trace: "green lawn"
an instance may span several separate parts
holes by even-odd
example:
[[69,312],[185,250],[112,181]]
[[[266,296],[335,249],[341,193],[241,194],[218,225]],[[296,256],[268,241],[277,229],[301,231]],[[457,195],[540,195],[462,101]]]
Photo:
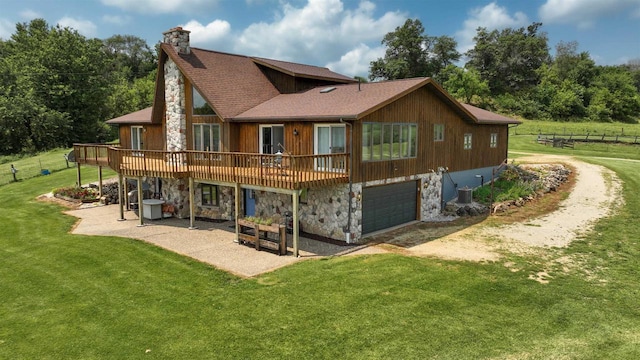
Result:
[[[2,233],[0,240],[0,359],[133,359],[140,358],[187,359],[235,358],[268,359],[426,359],[491,359],[636,359],[640,357],[640,321],[639,244],[640,184],[638,163],[615,160],[597,161],[615,170],[623,180],[626,203],[619,215],[599,222],[593,234],[564,250],[549,250],[545,258],[511,255],[501,262],[483,264],[391,255],[378,255],[305,261],[253,279],[243,280],[190,259],[132,239],[68,235],[74,219],[60,213],[61,208],[33,200],[37,195],[75,182],[75,171],[71,169],[0,187]],[[546,269],[553,278],[545,285],[528,279],[528,275]],[[574,264],[565,272],[562,264],[549,260],[569,256]],[[97,179],[95,171],[89,175],[83,167],[83,179]],[[503,264],[512,261],[520,271],[513,272]]]
[[13,177],[11,172],[10,165],[13,164],[18,171],[16,176],[19,181],[32,178],[38,176],[42,176],[42,170],[48,170],[50,173],[68,168],[69,167],[74,167],[76,163],[67,163],[64,156],[69,153],[72,149],[59,149],[39,154],[35,156],[24,157],[14,156],[0,156],[0,186],[13,181]]

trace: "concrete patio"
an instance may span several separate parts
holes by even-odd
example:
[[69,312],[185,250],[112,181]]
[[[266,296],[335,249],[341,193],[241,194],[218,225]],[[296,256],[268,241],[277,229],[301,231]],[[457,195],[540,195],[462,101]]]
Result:
[[300,256],[296,258],[292,254],[292,243],[288,235],[288,255],[281,256],[266,250],[257,251],[253,246],[242,245],[235,242],[235,230],[233,220],[219,223],[204,221],[196,221],[196,229],[189,229],[189,219],[170,218],[159,220],[145,220],[145,226],[139,226],[139,218],[133,211],[125,211],[125,221],[119,221],[119,205],[109,205],[107,206],[91,206],[64,212],[80,219],[72,231],[73,234],[114,236],[138,239],[195,259],[242,277],[251,277],[295,263],[302,260],[350,254],[361,254],[382,252],[382,250],[365,246],[341,246],[301,237],[299,245]]

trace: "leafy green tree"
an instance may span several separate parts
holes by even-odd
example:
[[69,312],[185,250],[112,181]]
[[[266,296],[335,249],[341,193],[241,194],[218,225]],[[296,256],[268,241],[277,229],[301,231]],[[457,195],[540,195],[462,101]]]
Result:
[[475,47],[465,54],[469,59],[465,67],[475,68],[479,72],[482,79],[487,81],[493,95],[523,91],[527,91],[538,84],[539,78],[536,70],[543,64],[550,61],[547,35],[539,30],[542,23],[533,23],[526,28],[495,30],[490,32],[485,28],[478,28],[475,38]]
[[[14,63],[20,70],[17,74],[24,91],[32,91],[36,102],[49,109],[66,115],[72,122],[72,130],[68,137],[68,146],[73,142],[95,142],[105,140],[108,129],[103,122],[107,110],[104,103],[109,91],[109,62],[102,50],[102,42],[97,39],[87,39],[71,28],[51,27],[42,19],[37,19],[28,23],[18,24],[15,32],[7,43],[8,51],[8,61]],[[38,150],[44,144],[35,144]]]
[[132,35],[115,35],[104,40],[104,50],[108,58],[111,58],[111,64],[115,72],[124,73],[128,81],[132,81],[138,78],[143,78],[156,68],[157,64],[156,54],[143,39]]
[[429,59],[431,73],[429,76],[436,76],[447,67],[461,59],[461,55],[457,50],[457,43],[454,38],[447,36],[442,36],[438,37],[432,37],[431,40],[432,47],[430,52]]
[[594,78],[597,74],[597,69],[595,63],[590,57],[588,52],[577,53],[578,43],[574,41],[566,43],[562,41],[556,45],[556,55],[553,61],[554,70],[561,81],[568,79],[584,87],[589,87]]
[[433,37],[426,35],[424,27],[419,19],[407,19],[404,25],[385,35],[381,43],[386,46],[385,56],[370,63],[370,73],[369,77],[371,80],[384,79],[388,80],[428,76],[434,76],[449,64],[459,60],[460,56],[456,49],[457,44],[453,38],[447,36]]
[[465,69],[452,65],[448,65],[441,73],[439,78],[445,89],[456,98],[466,103],[479,105],[484,102],[483,99],[489,95],[489,88],[487,82],[481,79],[479,73],[474,69]]
[[155,83],[157,71],[155,69],[145,77],[136,79],[132,82],[128,81],[122,76],[114,81],[111,93],[107,100],[107,106],[109,109],[108,119],[113,118],[148,107],[152,105],[155,88]]
[[[591,100],[590,109],[590,115],[594,118],[599,118],[604,121],[602,113],[610,113],[610,120],[623,122],[636,123],[640,110],[640,94],[634,83],[634,80],[630,72],[621,67],[607,66],[609,67],[602,67],[602,71],[594,80],[592,89],[594,93]],[[606,107],[606,110],[601,109]]]

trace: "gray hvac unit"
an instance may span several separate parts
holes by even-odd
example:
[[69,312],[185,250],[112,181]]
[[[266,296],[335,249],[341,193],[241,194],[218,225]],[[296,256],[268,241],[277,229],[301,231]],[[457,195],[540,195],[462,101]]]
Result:
[[461,188],[463,189],[458,189],[458,198],[457,202],[463,204],[470,204],[472,201],[472,189],[468,188]]

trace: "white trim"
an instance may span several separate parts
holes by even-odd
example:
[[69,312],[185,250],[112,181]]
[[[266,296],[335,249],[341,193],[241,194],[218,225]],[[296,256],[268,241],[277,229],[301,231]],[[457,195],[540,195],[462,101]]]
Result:
[[[332,154],[331,150],[332,146],[331,139],[332,139],[331,128],[344,128],[344,141],[345,151],[342,153],[346,152],[347,139],[346,126],[345,124],[335,123],[314,123],[314,155]],[[329,146],[330,152],[320,154],[318,151],[319,140],[318,139],[318,128],[329,128],[329,142],[330,140]],[[339,169],[334,169],[330,162],[327,168],[318,166],[317,159],[315,159],[314,168],[321,171],[336,171]]]
[[[259,153],[262,154],[264,153],[263,150],[264,145],[263,140],[263,129],[269,127],[269,128],[278,127],[278,126],[283,128],[283,141],[284,143],[284,124],[259,124]],[[286,148],[286,145],[283,143],[281,145]],[[277,146],[277,144],[272,144],[272,146]]]

